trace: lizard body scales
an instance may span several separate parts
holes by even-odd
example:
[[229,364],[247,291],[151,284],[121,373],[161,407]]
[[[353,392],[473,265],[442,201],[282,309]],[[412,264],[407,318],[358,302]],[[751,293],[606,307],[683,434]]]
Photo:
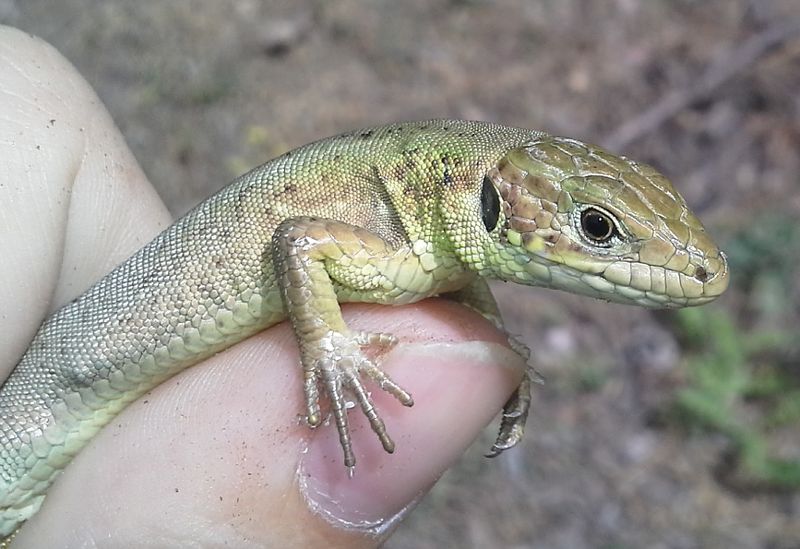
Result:
[[[46,319],[17,367],[0,390],[0,534],[8,534],[37,510],[56,475],[97,431],[129,403],[173,374],[287,317],[292,323],[300,347],[308,423],[321,423],[320,396],[329,401],[348,468],[354,464],[347,423],[346,398],[355,399],[388,452],[395,447],[361,380],[368,377],[408,406],[412,398],[361,353],[365,345],[389,347],[396,342],[390,334],[350,332],[341,317],[339,302],[409,303],[434,295],[447,295],[471,307],[502,328],[502,322],[485,280],[492,278],[559,289],[613,301],[653,307],[677,307],[707,303],[724,291],[728,279],[727,261],[670,183],[654,169],[571,139],[553,137],[540,132],[477,122],[435,120],[376,127],[326,139],[291,151],[242,176],[191,211],[79,297]],[[521,438],[530,399],[529,375],[507,405],[493,454],[514,445]],[[513,348],[525,354],[524,346],[512,340]]]

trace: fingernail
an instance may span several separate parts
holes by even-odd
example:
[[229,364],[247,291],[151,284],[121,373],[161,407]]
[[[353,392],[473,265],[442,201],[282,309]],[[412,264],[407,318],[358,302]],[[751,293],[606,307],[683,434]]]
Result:
[[394,454],[385,453],[360,410],[351,408],[349,415],[350,429],[357,461],[351,478],[343,464],[342,452],[335,427],[332,423],[319,426],[311,437],[298,470],[299,485],[310,508],[341,528],[364,530],[379,534],[390,528],[414,506],[440,476],[464,451],[485,426],[494,418],[513,389],[517,386],[526,367],[524,361],[507,347],[494,343],[475,341],[456,343],[407,344],[397,347],[380,364],[390,376],[413,395],[415,404],[412,408],[405,407],[377,388],[371,387],[373,401],[396,445]]

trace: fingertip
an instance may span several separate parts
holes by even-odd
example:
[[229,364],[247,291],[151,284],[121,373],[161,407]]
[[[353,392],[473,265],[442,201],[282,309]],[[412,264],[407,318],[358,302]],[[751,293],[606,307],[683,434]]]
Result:
[[[414,504],[459,457],[497,413],[521,379],[525,365],[518,355],[499,342],[494,328],[485,329],[484,320],[467,318],[461,328],[474,323],[472,335],[478,340],[469,340],[470,332],[454,333],[450,323],[437,327],[440,314],[459,312],[463,318],[464,310],[456,305],[431,302],[413,310],[414,320],[395,318],[402,331],[425,333],[427,341],[408,343],[408,335],[396,332],[404,342],[383,359],[383,366],[396,382],[414,394],[417,404],[409,409],[385,393],[373,390],[372,397],[396,445],[393,455],[384,452],[362,414],[351,414],[350,427],[356,459],[355,474],[352,479],[345,475],[337,433],[332,425],[315,432],[302,456],[299,472],[300,484],[310,507],[337,528],[359,531],[365,534],[385,536]],[[391,311],[388,318],[403,313]]]

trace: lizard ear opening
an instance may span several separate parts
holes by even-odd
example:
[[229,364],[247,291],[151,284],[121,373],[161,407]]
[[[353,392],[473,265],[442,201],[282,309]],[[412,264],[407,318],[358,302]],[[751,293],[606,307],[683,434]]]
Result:
[[499,219],[500,207],[500,200],[497,190],[489,177],[485,176],[483,180],[481,195],[481,210],[483,222],[488,232],[493,231],[496,227]]

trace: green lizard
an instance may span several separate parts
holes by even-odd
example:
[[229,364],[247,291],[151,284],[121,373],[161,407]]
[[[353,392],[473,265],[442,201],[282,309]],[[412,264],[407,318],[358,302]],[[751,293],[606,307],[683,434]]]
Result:
[[[0,391],[0,533],[7,534],[36,512],[57,474],[100,428],[137,397],[181,370],[287,317],[294,329],[301,353],[307,423],[313,427],[324,421],[319,400],[327,401],[340,438],[346,467],[356,464],[348,432],[347,399],[355,400],[388,453],[395,446],[367,392],[365,377],[410,407],[413,399],[361,351],[367,346],[389,349],[396,341],[389,333],[350,331],[341,316],[339,302],[402,304],[441,294],[473,308],[502,329],[502,321],[486,281],[491,278],[569,291],[611,301],[654,307],[679,307],[707,303],[722,293],[728,284],[727,260],[668,181],[652,168],[571,139],[552,137],[541,132],[477,122],[436,120],[364,129],[324,140],[293,150],[249,172],[195,208],[83,294],[44,321],[29,348]],[[531,370],[504,408],[500,432],[490,454],[498,454],[521,440],[530,401]],[[527,348],[511,338],[512,347],[527,358]]]

